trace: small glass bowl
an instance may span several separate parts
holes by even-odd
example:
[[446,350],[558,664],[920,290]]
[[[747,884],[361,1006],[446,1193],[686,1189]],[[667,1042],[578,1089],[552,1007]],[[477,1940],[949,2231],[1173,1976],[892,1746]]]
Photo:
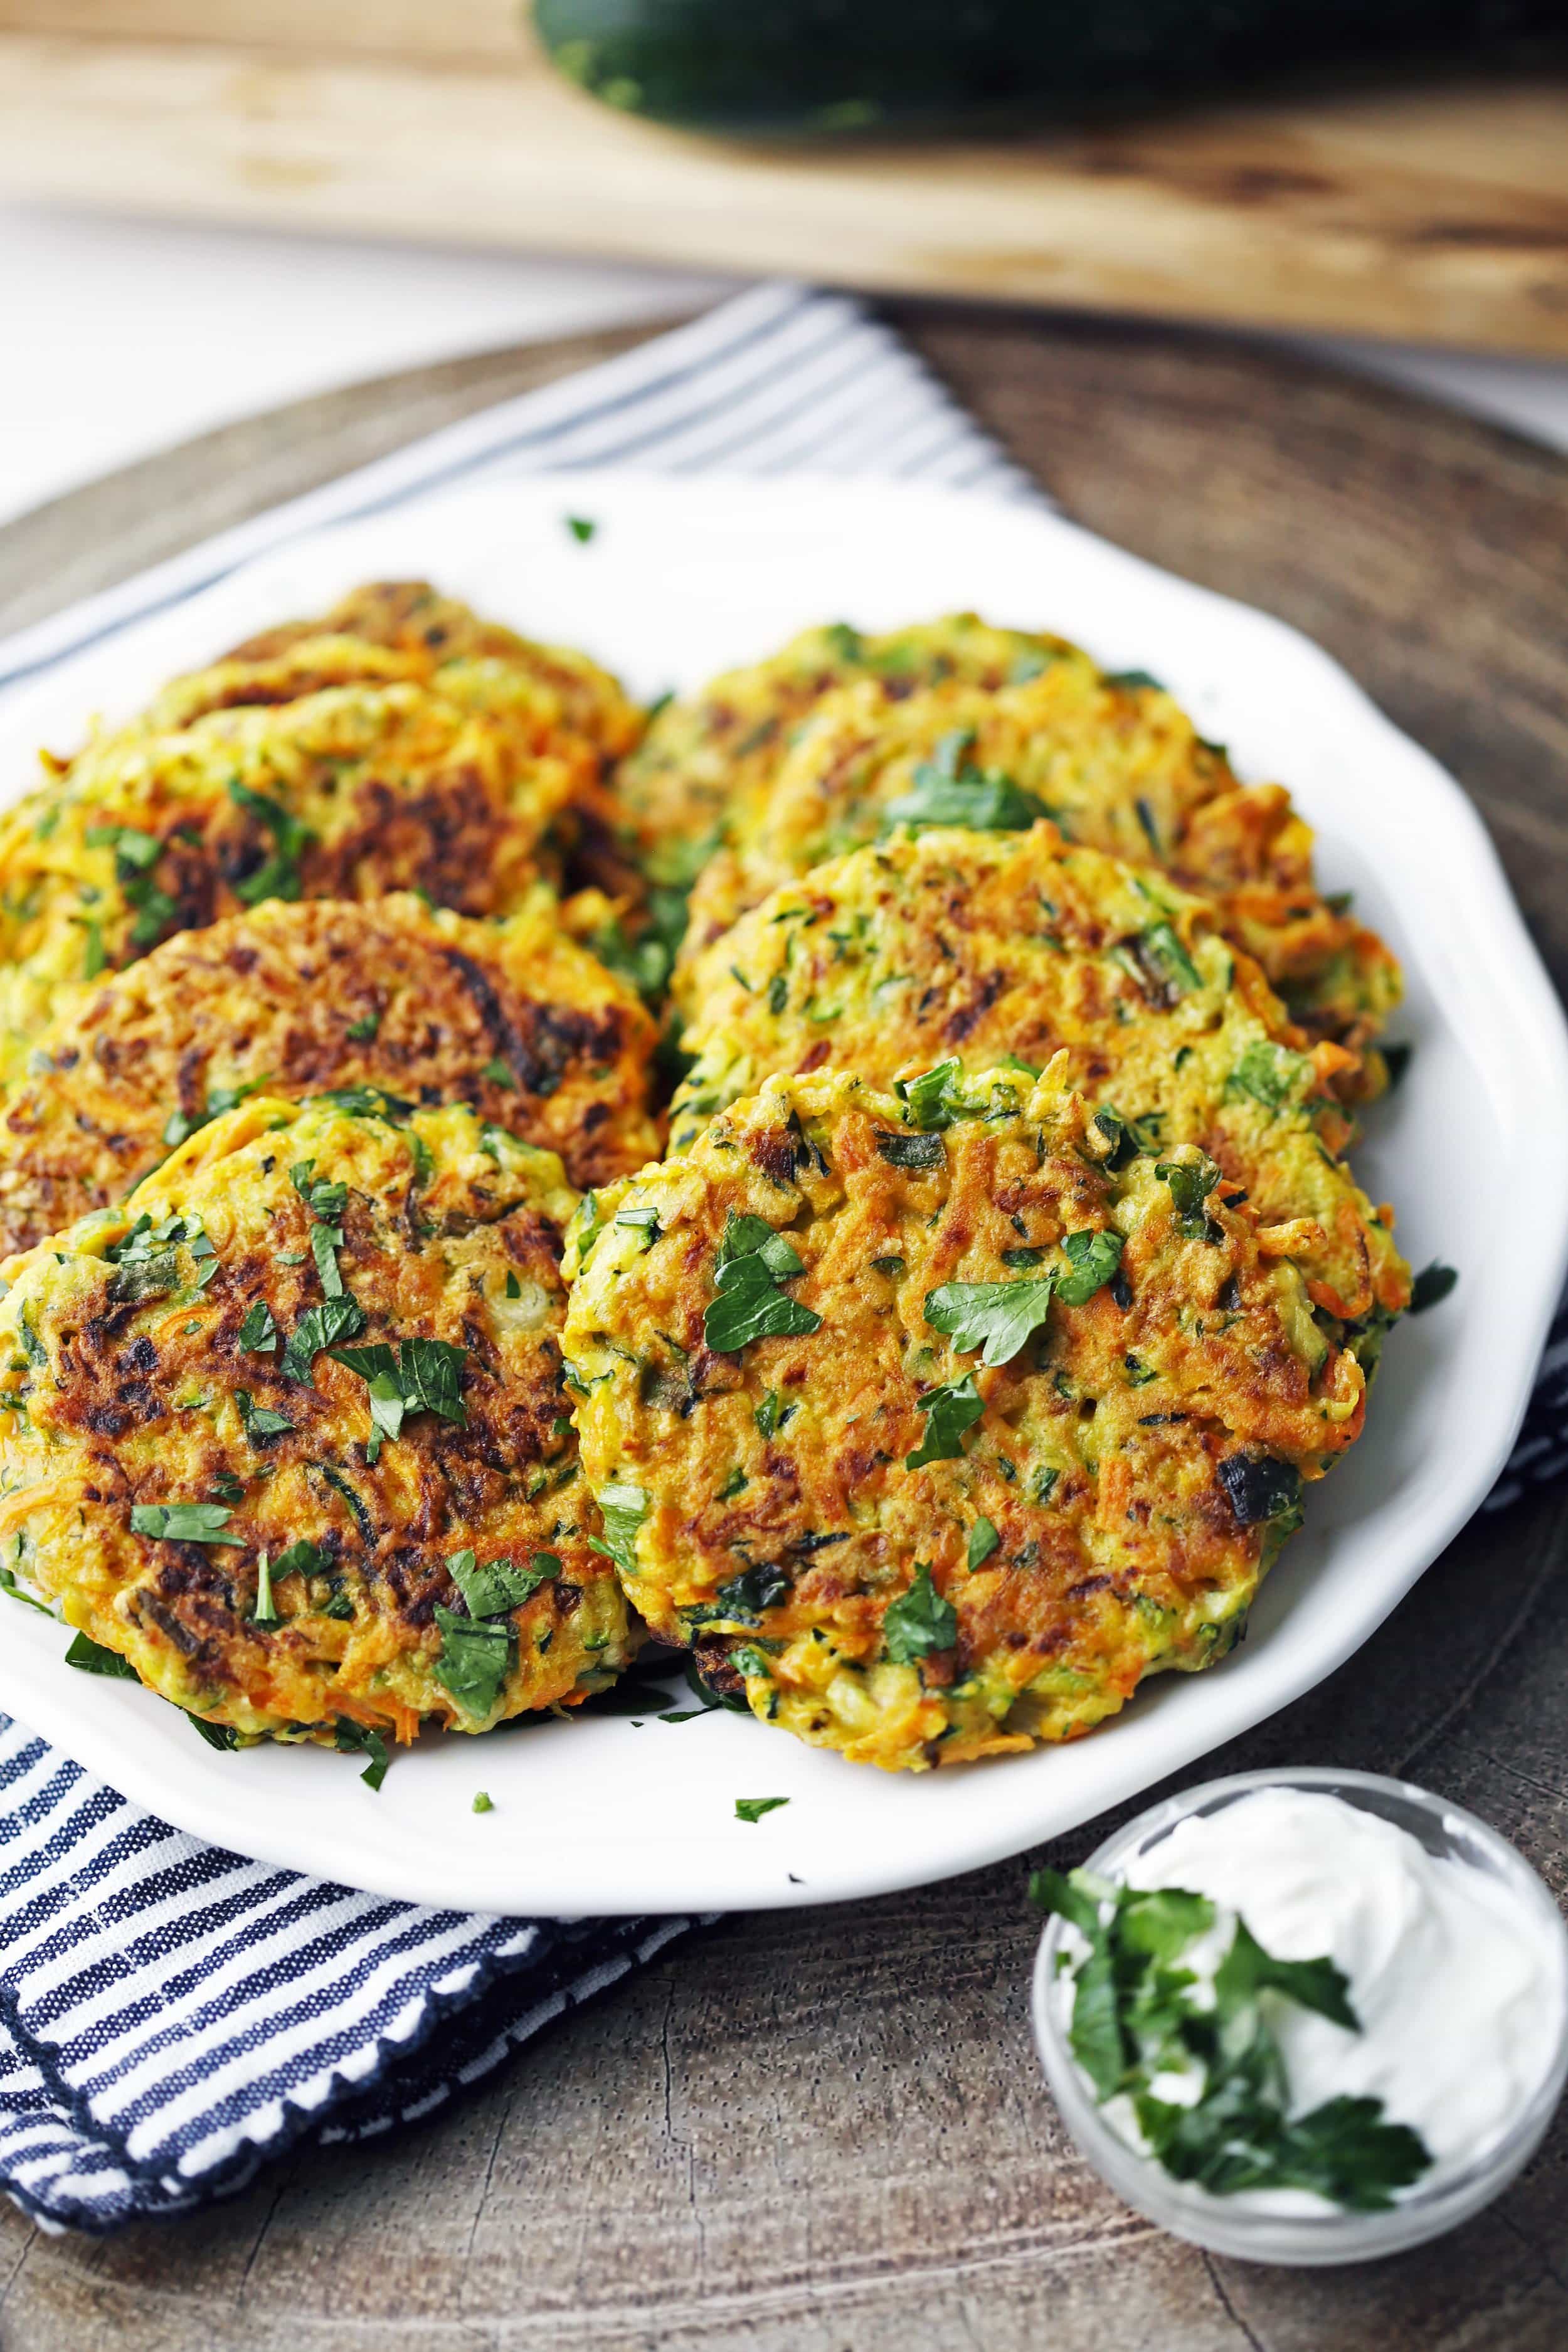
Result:
[[1033,1980],[1032,2011],[1037,2046],[1058,2108],[1080,2152],[1124,2201],[1170,2232],[1214,2252],[1242,2259],[1297,2266],[1325,2266],[1364,2261],[1408,2249],[1455,2228],[1492,2200],[1523,2169],[1545,2135],[1568,2078],[1568,1930],[1544,1883],[1510,1843],[1472,1814],[1410,1784],[1372,1774],[1327,1767],[1247,1772],[1201,1785],[1148,1811],[1107,1841],[1089,1858],[1086,1867],[1108,1879],[1120,1879],[1135,1858],[1159,1843],[1189,1814],[1212,1814],[1258,1790],[1279,1788],[1326,1792],[1406,1830],[1435,1855],[1458,1859],[1506,1885],[1513,1900],[1548,1925],[1548,1944],[1556,1953],[1556,1979],[1542,2007],[1542,2041],[1546,2058],[1538,2088],[1519,2113],[1477,2150],[1463,2169],[1426,2190],[1417,2186],[1387,2210],[1279,2215],[1179,2182],[1133,2148],[1106,2121],[1065,2040],[1068,2019],[1056,1965],[1065,1923],[1053,1917],[1041,1938]]

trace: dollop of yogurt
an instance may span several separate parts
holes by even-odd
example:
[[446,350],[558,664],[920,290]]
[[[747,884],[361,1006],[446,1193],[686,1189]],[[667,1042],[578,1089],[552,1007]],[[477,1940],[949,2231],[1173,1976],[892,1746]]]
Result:
[[1205,1895],[1218,1907],[1215,1927],[1182,1958],[1201,1977],[1219,1965],[1240,1916],[1260,1945],[1283,1960],[1330,1957],[1347,1979],[1359,2034],[1289,2000],[1271,2001],[1269,2015],[1297,2115],[1341,2095],[1381,2099],[1386,2119],[1417,2131],[1435,2161],[1418,2186],[1424,2190],[1463,2168],[1520,2114],[1546,2074],[1557,2044],[1565,1992],[1560,1937],[1502,1881],[1459,1857],[1435,1856],[1407,1830],[1325,1792],[1263,1788],[1210,1813],[1188,1815],[1126,1870],[1127,1883],[1140,1888],[1178,1887]]

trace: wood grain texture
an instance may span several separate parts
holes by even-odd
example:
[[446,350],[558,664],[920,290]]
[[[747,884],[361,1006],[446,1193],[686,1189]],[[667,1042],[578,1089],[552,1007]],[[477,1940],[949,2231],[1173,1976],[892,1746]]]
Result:
[[0,0],[0,184],[30,195],[185,215],[810,277],[864,287],[1418,338],[1562,354],[1568,344],[1568,84],[1548,79],[1274,103],[1015,142],[826,149],[745,148],[684,136],[597,107],[551,72],[501,0],[468,0],[423,15],[411,0]]
[[[468,2104],[384,2148],[300,2153],[225,2209],[100,2244],[41,2237],[8,2208],[0,2212],[0,2347],[20,2352],[529,2352],[540,2346],[763,2352],[1559,2352],[1568,2338],[1568,2121],[1502,2201],[1452,2239],[1388,2264],[1299,2274],[1205,2258],[1128,2214],[1065,2147],[1029,2046],[1025,1995],[1033,1939],[1022,1860],[933,1888],[834,1910],[741,1918],[689,1941],[545,2036]],[[1568,465],[1498,432],[1246,346],[1083,323],[1065,329],[912,309],[899,322],[1077,515],[1145,553],[1298,620],[1338,650],[1401,721],[1458,767],[1509,852],[1562,974],[1568,966],[1568,816],[1552,751],[1568,735],[1568,655],[1559,625],[1568,577]],[[1331,1682],[1184,1779],[1248,1765],[1326,1760],[1413,1775],[1492,1819],[1568,1896],[1568,1495],[1541,1498],[1468,1528],[1385,1628]],[[255,498],[221,435],[0,532],[0,593],[49,549],[79,588],[121,575],[154,508],[204,530],[248,510]],[[247,426],[247,453],[279,496],[410,417],[427,425],[559,362],[559,347],[406,378]],[[1080,1859],[1105,1824],[1059,1843],[1054,1860]]]

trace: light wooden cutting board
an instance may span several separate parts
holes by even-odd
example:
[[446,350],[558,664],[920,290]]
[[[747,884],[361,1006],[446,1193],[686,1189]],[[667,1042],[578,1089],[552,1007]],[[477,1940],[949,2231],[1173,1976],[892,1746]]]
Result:
[[615,115],[560,82],[523,31],[518,0],[0,0],[0,188],[36,196],[194,216],[628,258],[964,297],[1383,335],[1568,355],[1568,81],[1545,79],[1222,110],[1173,121],[989,144],[760,150],[702,141]]

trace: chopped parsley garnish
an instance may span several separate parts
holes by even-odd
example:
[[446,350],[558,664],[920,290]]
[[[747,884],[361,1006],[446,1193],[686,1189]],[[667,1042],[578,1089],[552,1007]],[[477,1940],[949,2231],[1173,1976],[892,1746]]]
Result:
[[493,1709],[506,1682],[512,1654],[512,1636],[509,1623],[462,1617],[437,1603],[433,1614],[442,1635],[441,1649],[434,1669],[436,1678],[468,1715],[486,1717]]
[[330,1300],[342,1299],[346,1294],[337,1259],[337,1250],[342,1241],[342,1226],[313,1223],[310,1232],[311,1249],[324,1296]]
[[379,1791],[388,1769],[390,1758],[384,1736],[379,1732],[340,1716],[334,1726],[334,1745],[340,1752],[366,1755],[370,1760],[359,1778],[372,1791]]
[[893,1664],[910,1664],[923,1656],[953,1649],[957,1637],[957,1614],[952,1604],[936,1592],[928,1565],[918,1562],[910,1589],[888,1608],[884,1620],[884,1641],[887,1656]]
[[461,1395],[461,1381],[468,1351],[449,1342],[413,1337],[401,1341],[396,1356],[390,1346],[381,1342],[368,1347],[331,1347],[331,1357],[365,1380],[370,1389],[373,1424],[378,1433],[395,1440],[399,1434],[405,1414],[427,1411],[456,1425],[467,1425],[467,1412]]
[[[1338,2096],[1293,2117],[1285,2063],[1262,1995],[1312,2011],[1350,2032],[1362,2031],[1344,1975],[1329,1958],[1280,1960],[1262,1948],[1239,1916],[1209,1989],[1183,1958],[1216,1924],[1216,1906],[1203,1895],[1177,1888],[1142,1890],[1110,1884],[1079,1869],[1066,1876],[1047,1869],[1030,1879],[1030,1898],[1042,1912],[1062,1916],[1089,1948],[1066,1956],[1073,1999],[1068,2042],[1100,2102],[1128,2098],[1144,2150],[1174,2177],[1220,2197],[1261,2189],[1300,2188],[1351,2210],[1384,2210],[1434,2160],[1418,2134],[1387,2120],[1376,2097]],[[1194,2089],[1193,2098],[1162,2097],[1157,2084]]]
[[973,730],[957,730],[941,738],[931,760],[916,765],[909,791],[888,803],[883,817],[884,830],[903,824],[917,828],[952,826],[984,831],[1024,831],[1051,813],[1044,803],[997,770],[980,771],[964,760],[973,740]]
[[134,1257],[118,1267],[108,1286],[109,1298],[119,1305],[166,1295],[180,1286],[178,1259],[173,1250],[160,1255]]
[[974,1523],[968,1537],[966,1564],[970,1572],[975,1572],[997,1550],[1001,1538],[994,1523],[987,1517],[980,1516]]
[[1237,1453],[1223,1458],[1216,1466],[1216,1474],[1226,1491],[1238,1524],[1245,1527],[1300,1513],[1302,1480],[1296,1467],[1269,1454]]
[[779,1393],[770,1390],[753,1410],[753,1421],[761,1435],[766,1440],[771,1440],[780,1426],[784,1414]]
[[1178,994],[1201,986],[1201,975],[1171,923],[1162,920],[1147,927],[1131,945],[1136,961],[1145,972],[1160,980],[1165,990]]
[[153,880],[153,872],[166,846],[160,837],[129,826],[89,826],[85,838],[89,845],[111,846],[115,855],[115,874],[126,903],[135,913],[129,938],[132,946],[141,950],[153,947],[179,912],[176,900]]
[[274,1437],[291,1433],[296,1425],[285,1416],[272,1409],[255,1405],[251,1393],[244,1389],[236,1389],[234,1394],[246,1435],[252,1440]]
[[1438,1303],[1452,1292],[1458,1279],[1458,1271],[1435,1260],[1414,1276],[1408,1312],[1412,1314],[1421,1313]]
[[279,1555],[271,1570],[275,1577],[284,1577],[293,1573],[310,1575],[324,1571],[330,1564],[328,1554],[309,1539],[300,1538]]
[[717,1614],[755,1625],[762,1612],[783,1602],[790,1590],[790,1580],[782,1569],[772,1563],[754,1563],[718,1588],[716,1594]]
[[1012,1360],[1031,1335],[1046,1322],[1057,1278],[1051,1275],[1001,1283],[948,1283],[925,1295],[924,1312],[927,1324],[951,1337],[956,1350],[984,1349],[982,1362],[994,1368]]
[[184,1710],[192,1727],[206,1746],[221,1751],[233,1751],[239,1746],[239,1734],[231,1727],[208,1721],[189,1710]]
[[233,1513],[228,1507],[204,1503],[176,1503],[165,1505],[135,1505],[130,1512],[131,1531],[154,1539],[192,1542],[207,1545],[242,1545],[243,1538],[224,1531]]
[[542,1585],[559,1577],[562,1564],[555,1555],[544,1552],[534,1553],[530,1568],[519,1569],[509,1558],[500,1558],[480,1566],[472,1549],[465,1549],[448,1559],[447,1565],[472,1619],[483,1620],[504,1615],[523,1604]]
[[881,1159],[890,1166],[905,1169],[929,1170],[944,1166],[946,1154],[940,1133],[921,1133],[881,1130],[876,1135],[876,1148]]
[[1193,1159],[1182,1161],[1159,1161],[1155,1169],[1156,1179],[1169,1186],[1182,1234],[1187,1238],[1218,1239],[1218,1228],[1212,1230],[1206,1206],[1207,1197],[1220,1180],[1221,1171],[1217,1165],[1199,1150]]
[[614,1483],[604,1487],[596,1496],[604,1526],[604,1540],[590,1538],[590,1548],[611,1559],[624,1576],[637,1575],[636,1538],[647,1511],[648,1496],[644,1489],[628,1484]]
[[278,1345],[279,1332],[269,1307],[264,1300],[257,1300],[247,1309],[237,1332],[238,1345],[248,1351],[268,1354],[274,1352]]
[[1103,681],[1106,686],[1123,690],[1147,689],[1163,692],[1166,690],[1160,680],[1145,669],[1134,668],[1103,675]]
[[493,1801],[488,1792],[480,1790],[474,1795],[471,1805],[471,1812],[481,1815],[489,1813],[495,1810]]
[[743,1799],[735,1800],[735,1818],[742,1822],[754,1824],[766,1814],[787,1804],[790,1800],[781,1797]]
[[271,1082],[269,1076],[236,1086],[209,1088],[205,1100],[205,1111],[199,1114],[188,1114],[179,1108],[172,1112],[162,1132],[162,1141],[173,1150],[219,1117],[236,1108],[251,1096],[265,1089]]
[[962,1434],[984,1415],[984,1406],[971,1373],[959,1382],[944,1385],[916,1400],[917,1408],[927,1415],[926,1433],[919,1448],[906,1456],[906,1467],[913,1468],[933,1461],[962,1457]]
[[715,1263],[716,1297],[704,1312],[704,1339],[713,1353],[735,1353],[755,1339],[772,1336],[807,1336],[821,1328],[822,1317],[785,1293],[779,1286],[804,1271],[804,1264],[791,1243],[759,1216],[730,1213]]
[[273,851],[249,874],[233,883],[234,893],[245,906],[252,906],[269,898],[298,900],[301,888],[300,859],[317,838],[314,833],[297,820],[279,802],[235,780],[230,781],[229,794],[237,807],[258,820],[273,838]]
[[93,1640],[85,1633],[78,1632],[65,1653],[65,1664],[80,1671],[108,1678],[139,1680],[135,1669],[126,1658]]
[[908,1106],[916,1127],[922,1130],[937,1130],[951,1125],[954,1117],[962,1115],[957,1100],[962,1089],[962,1065],[955,1056],[943,1061],[910,1079],[895,1081],[896,1095]]
[[1307,1058],[1266,1040],[1255,1040],[1247,1049],[1233,1073],[1227,1090],[1247,1094],[1272,1111],[1281,1108],[1305,1079],[1310,1078],[1312,1066]]
[[264,1549],[258,1554],[257,1590],[251,1622],[263,1626],[274,1625],[281,1622],[273,1591],[268,1551]]
[[345,1034],[350,1040],[356,1042],[368,1042],[376,1036],[382,1017],[379,1012],[373,1012],[347,1024]]
[[342,1342],[355,1338],[364,1327],[364,1312],[350,1296],[329,1299],[303,1313],[289,1339],[280,1366],[287,1376],[306,1382],[310,1381],[312,1363],[318,1351],[334,1349]]
[[1068,1270],[1057,1276],[1057,1295],[1069,1307],[1082,1306],[1115,1276],[1120,1266],[1124,1244],[1121,1234],[1110,1229],[1079,1231],[1064,1235],[1063,1247],[1069,1262]]
[[1127,1118],[1111,1106],[1106,1104],[1098,1110],[1089,1123],[1089,1135],[1097,1140],[1104,1164],[1111,1172],[1120,1172],[1140,1155],[1152,1152],[1157,1147],[1138,1123]]
[[516,1091],[518,1084],[515,1075],[510,1066],[498,1056],[492,1058],[482,1066],[481,1076],[501,1089],[509,1091]]
[[564,518],[566,527],[574,540],[582,545],[590,542],[595,535],[597,525],[594,520],[579,516],[569,516]]

